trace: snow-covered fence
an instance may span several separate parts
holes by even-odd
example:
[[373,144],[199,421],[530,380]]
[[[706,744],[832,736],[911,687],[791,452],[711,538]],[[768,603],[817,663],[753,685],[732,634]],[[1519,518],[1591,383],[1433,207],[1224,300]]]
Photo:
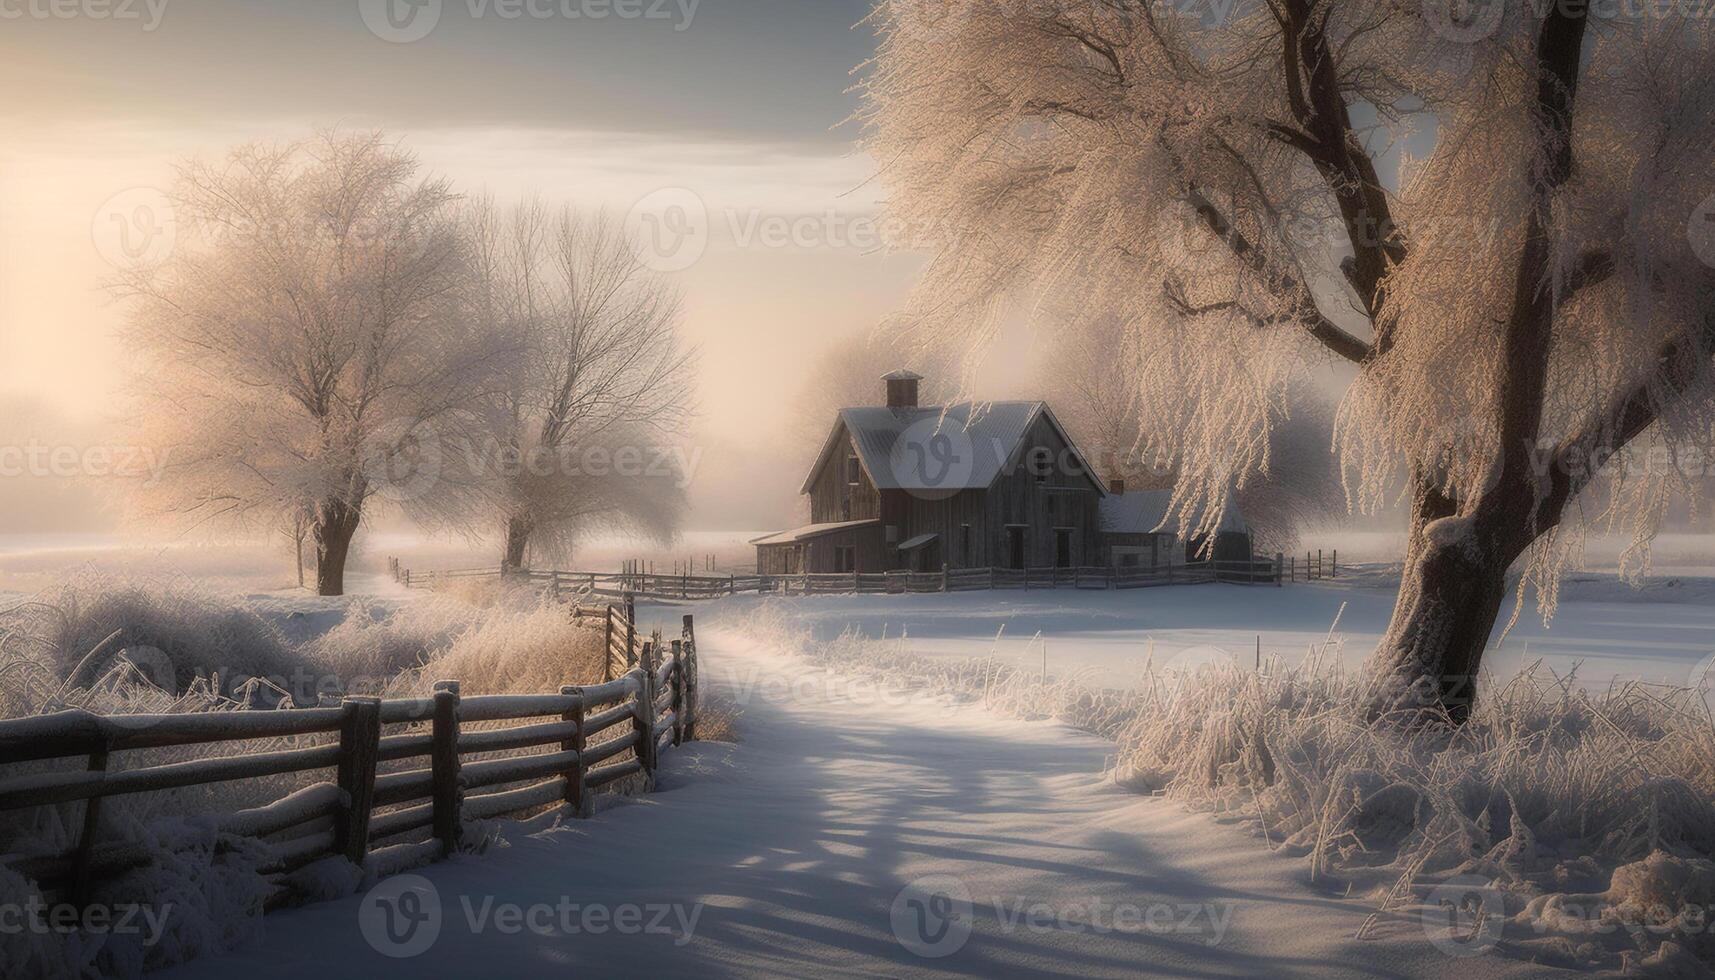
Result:
[[[1087,566],[1012,569],[994,567],[909,571],[707,576],[529,570],[471,569],[417,573],[399,568],[397,578],[411,588],[427,588],[462,579],[508,576],[526,579],[557,595],[582,594],[597,598],[661,600],[701,600],[746,593],[787,595],[936,593],[993,589],[1125,589],[1218,582],[1278,585],[1296,574],[1283,555],[1273,557],[1144,566]],[[1318,575],[1331,574],[1332,565],[1323,565],[1318,554]]]
[[[580,818],[590,815],[595,792],[637,774],[650,786],[663,749],[694,738],[698,711],[697,658],[692,617],[685,616],[681,639],[643,641],[619,676],[596,686],[566,686],[554,694],[462,696],[457,681],[441,681],[428,699],[347,698],[332,707],[154,715],[99,715],[77,710],[0,722],[0,759],[6,772],[34,762],[41,771],[0,777],[0,811],[82,803],[81,831],[72,849],[58,854],[0,857],[1,865],[76,903],[86,897],[90,883],[148,865],[155,853],[144,842],[99,840],[102,801],[112,797],[323,770],[334,777],[252,809],[216,815],[217,853],[233,850],[244,840],[265,840],[272,855],[261,871],[277,886],[271,905],[293,901],[292,872],[334,857],[383,868],[444,856],[460,847],[466,822],[562,805]],[[230,756],[115,769],[114,757],[143,750],[283,739],[292,747]]]
[[1314,551],[1308,551],[1301,569],[1294,555],[1289,560],[1287,574],[1288,581],[1313,581],[1338,578],[1338,552],[1336,548],[1326,556],[1320,548]]

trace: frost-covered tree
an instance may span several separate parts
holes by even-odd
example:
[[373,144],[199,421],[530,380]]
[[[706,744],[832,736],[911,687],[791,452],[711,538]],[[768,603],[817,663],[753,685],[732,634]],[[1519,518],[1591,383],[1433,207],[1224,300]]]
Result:
[[[678,291],[646,265],[622,225],[602,215],[581,215],[569,209],[552,213],[535,201],[505,211],[479,200],[467,216],[476,274],[473,300],[489,333],[510,338],[521,355],[486,416],[489,427],[476,470],[488,477],[504,540],[503,562],[521,568],[529,555],[567,557],[578,536],[617,530],[668,540],[677,528],[685,506],[684,473],[664,449],[679,436],[692,411],[693,355],[680,336],[681,303]],[[493,526],[493,506],[467,514],[466,525]]]
[[[1256,469],[1295,380],[1320,360],[1344,361],[1354,379],[1339,411],[1338,436],[1354,502],[1367,510],[1401,499],[1412,511],[1403,580],[1391,625],[1372,662],[1385,703],[1437,703],[1461,719],[1506,592],[1507,570],[1523,557],[1549,611],[1558,567],[1584,519],[1574,502],[1616,449],[1632,445],[1714,450],[1715,238],[1708,200],[1715,184],[1715,25],[1668,8],[1592,21],[1601,4],[1489,4],[1462,21],[1445,0],[1265,0],[1209,9],[1135,0],[882,0],[874,16],[881,44],[865,81],[863,120],[895,213],[911,217],[939,247],[904,318],[916,330],[983,341],[998,322],[999,298],[1019,292],[1122,317],[1156,367],[1136,374],[1140,404],[1164,421],[1198,495],[1222,495],[1238,473]],[[1650,538],[1662,495],[1693,485],[1672,472],[1635,480],[1623,495],[1641,544]],[[1390,179],[1382,162],[1414,131],[1431,147]]]
[[[1174,489],[1180,486],[1179,460],[1172,454],[1184,448],[1175,435],[1176,416],[1161,417],[1143,410],[1136,372],[1162,369],[1156,357],[1127,349],[1140,338],[1123,319],[1069,310],[1044,319],[1051,332],[1040,367],[1039,389],[1084,454],[1105,478],[1123,479],[1128,489]],[[1333,523],[1347,512],[1337,459],[1332,446],[1334,412],[1321,384],[1308,379],[1296,383],[1285,400],[1291,414],[1273,421],[1256,465],[1237,473],[1231,491],[1253,535],[1253,546],[1263,554],[1294,549],[1301,531]],[[1187,487],[1186,499],[1207,497],[1200,488]]]
[[193,527],[227,522],[270,531],[304,516],[314,544],[318,593],[341,595],[350,545],[372,499],[384,493],[409,511],[431,519],[448,512],[463,490],[441,464],[468,423],[468,408],[486,393],[502,357],[494,338],[477,333],[459,298],[466,277],[464,240],[447,183],[419,177],[415,159],[380,135],[329,133],[297,144],[241,146],[219,162],[182,165],[172,196],[179,236],[171,256],[158,266],[129,270],[116,286],[132,303],[128,340],[138,362],[137,436],[167,463],[161,479],[141,486],[135,500],[152,520],[163,513]]

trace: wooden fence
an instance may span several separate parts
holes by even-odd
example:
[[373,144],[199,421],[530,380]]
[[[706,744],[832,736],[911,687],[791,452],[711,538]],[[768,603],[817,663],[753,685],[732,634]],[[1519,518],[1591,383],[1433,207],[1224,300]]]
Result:
[[740,594],[810,595],[819,594],[897,594],[952,592],[994,589],[1131,589],[1170,585],[1220,582],[1279,585],[1293,576],[1285,555],[1242,561],[1207,561],[1176,565],[1121,567],[1097,566],[1025,569],[987,568],[956,569],[947,567],[931,572],[844,573],[704,576],[507,569],[500,567],[414,572],[393,562],[396,580],[408,587],[433,589],[460,580],[503,577],[529,581],[554,594],[586,594],[595,598],[628,599],[700,600]]
[[[336,855],[360,866],[384,849],[420,860],[444,856],[459,848],[467,820],[490,819],[561,804],[578,817],[589,817],[594,793],[636,774],[651,788],[662,749],[696,738],[698,664],[692,617],[684,616],[683,637],[665,645],[657,639],[638,641],[634,624],[624,621],[624,668],[607,682],[535,695],[462,696],[457,681],[439,681],[428,699],[347,698],[331,707],[180,714],[102,716],[76,710],[0,722],[0,761],[8,764],[84,758],[83,768],[0,777],[0,812],[82,801],[81,832],[73,849],[61,854],[0,858],[2,862],[53,895],[82,903],[92,881],[138,868],[150,860],[150,849],[138,843],[98,841],[102,803],[111,797],[329,769],[335,779],[298,790],[263,806],[217,816],[217,851],[230,849],[242,839],[261,839],[273,845],[271,863],[261,869],[277,886],[269,907],[295,900],[287,875],[304,866]],[[319,744],[114,770],[114,756],[132,751],[297,738]],[[618,617],[609,609],[609,640]]]

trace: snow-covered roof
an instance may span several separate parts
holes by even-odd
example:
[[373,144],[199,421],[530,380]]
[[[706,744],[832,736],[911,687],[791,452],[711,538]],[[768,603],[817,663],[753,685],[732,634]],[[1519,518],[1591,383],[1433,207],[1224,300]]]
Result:
[[[1179,522],[1168,517],[1174,494],[1173,490],[1147,490],[1108,495],[1098,504],[1101,531],[1113,533],[1151,533],[1180,534]],[[1217,531],[1246,532],[1247,526],[1233,498],[1229,494],[1218,525]],[[1195,519],[1187,522],[1193,530],[1202,521]]]
[[807,525],[793,530],[780,532],[751,540],[751,545],[773,545],[794,543],[830,533],[861,527],[880,524],[878,519],[868,519],[850,521]]
[[[1016,463],[1026,436],[1039,417],[1046,417],[1070,446],[1071,441],[1044,401],[1007,401],[910,408],[864,407],[843,409],[801,491],[810,492],[814,479],[838,444],[837,437],[842,427],[850,433],[862,465],[877,489],[945,491],[988,488],[1007,467]],[[1101,482],[1086,462],[1083,467],[1100,488]]]

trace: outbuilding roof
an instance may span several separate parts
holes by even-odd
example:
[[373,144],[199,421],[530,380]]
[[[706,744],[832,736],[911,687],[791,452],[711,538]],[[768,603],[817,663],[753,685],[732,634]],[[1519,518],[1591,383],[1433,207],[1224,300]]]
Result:
[[[1179,520],[1170,518],[1174,490],[1146,490],[1106,496],[1099,503],[1100,529],[1110,533],[1151,533],[1180,534]],[[1217,527],[1220,532],[1246,532],[1247,526],[1231,494],[1229,493]],[[1193,530],[1203,521],[1194,519],[1186,522]]]
[[880,524],[878,518],[850,521],[807,525],[793,530],[781,532],[750,540],[750,545],[775,545],[796,543],[826,534],[867,526]]

